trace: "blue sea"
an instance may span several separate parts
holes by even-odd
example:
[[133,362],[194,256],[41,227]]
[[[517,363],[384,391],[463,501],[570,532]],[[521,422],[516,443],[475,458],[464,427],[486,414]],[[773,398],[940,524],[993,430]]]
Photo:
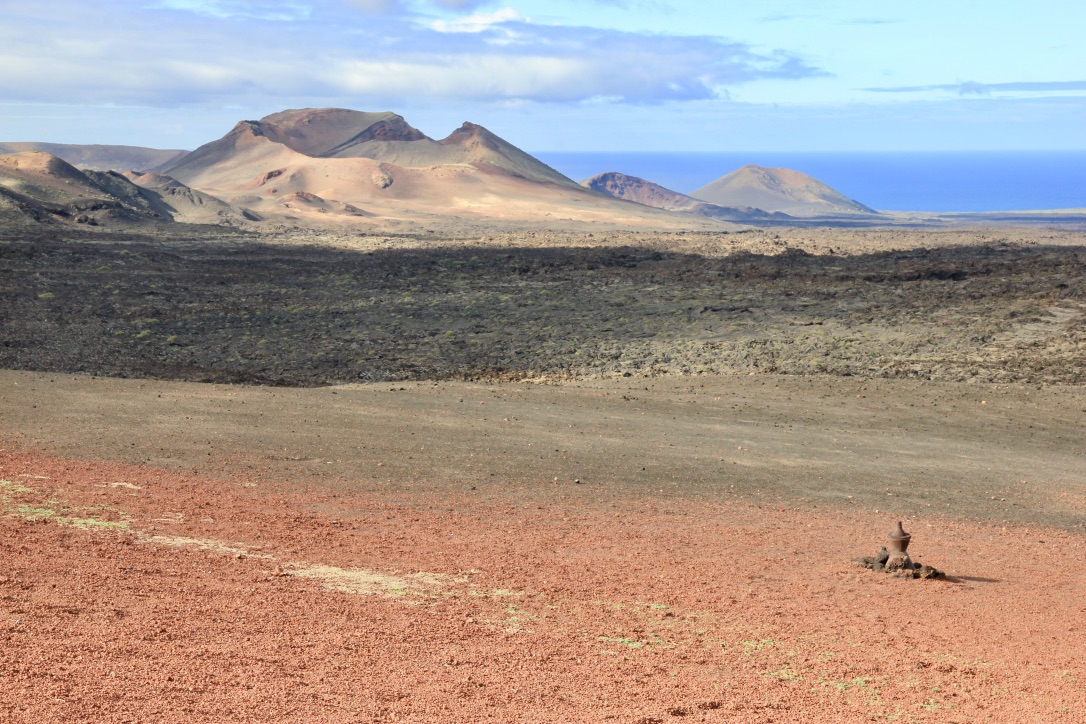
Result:
[[577,181],[611,170],[646,179],[673,190],[688,193],[746,164],[790,168],[806,173],[851,198],[880,211],[980,212],[1086,208],[1086,151],[1059,152],[826,153],[600,153],[540,152],[532,154],[562,173]]

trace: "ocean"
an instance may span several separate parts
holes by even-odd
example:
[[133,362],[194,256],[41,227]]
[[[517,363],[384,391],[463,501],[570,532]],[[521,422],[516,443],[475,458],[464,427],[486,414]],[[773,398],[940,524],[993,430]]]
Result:
[[890,211],[980,212],[1086,208],[1086,151],[1047,152],[829,153],[605,153],[539,152],[532,155],[577,181],[611,170],[645,179],[686,194],[746,164],[796,169],[820,180],[845,195],[875,209]]

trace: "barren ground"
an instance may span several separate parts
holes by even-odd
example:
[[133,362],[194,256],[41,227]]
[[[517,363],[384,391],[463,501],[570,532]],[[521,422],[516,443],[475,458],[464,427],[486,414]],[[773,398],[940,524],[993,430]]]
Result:
[[0,263],[6,305],[0,320],[0,367],[159,378],[294,385],[413,379],[563,379],[589,376],[759,372],[1013,382],[1083,383],[1086,369],[1086,254],[1080,234],[1035,231],[1019,234],[780,230],[747,234],[532,237],[539,246],[475,245],[439,240],[393,248],[274,243],[246,236],[214,241],[100,234],[62,239],[16,237],[0,241]]
[[[1049,721],[1086,721],[1086,582],[1077,564],[1086,552],[1086,392],[1083,385],[1082,239],[1070,235],[895,237],[901,253],[875,250],[886,238],[818,230],[757,235],[742,242],[756,254],[736,257],[702,239],[641,238],[624,250],[584,249],[564,238],[551,249],[336,250],[278,244],[211,249],[150,239],[7,240],[0,248],[2,364],[0,386],[0,717],[18,721]],[[897,519],[914,535],[910,554],[948,573],[941,581],[900,580],[855,567],[852,558],[873,553]],[[198,383],[192,379],[248,379],[324,387],[263,387]],[[814,354],[816,374],[783,374]],[[236,352],[260,333],[267,354]],[[466,344],[446,344],[434,325],[451,328]],[[819,343],[818,327],[841,343]],[[335,365],[344,344],[351,364]]]

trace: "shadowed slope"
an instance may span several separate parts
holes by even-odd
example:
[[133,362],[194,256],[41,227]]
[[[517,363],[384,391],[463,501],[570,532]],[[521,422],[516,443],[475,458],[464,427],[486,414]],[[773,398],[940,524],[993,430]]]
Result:
[[155,196],[161,202],[157,209],[177,222],[200,224],[240,224],[260,219],[255,214],[239,207],[225,202],[215,197],[191,188],[168,176],[152,173],[143,173],[131,171],[122,175],[126,180]]
[[56,156],[41,151],[0,155],[0,187],[6,200],[4,217],[40,222],[69,221],[95,224],[106,220],[125,223],[156,221],[176,221],[184,223],[236,224],[256,219],[244,210],[192,189],[168,177],[130,172],[126,175],[111,171],[80,170]]
[[153,200],[119,174],[90,171],[84,172],[55,156],[44,152],[23,152],[0,156],[0,185],[8,189],[8,199],[16,199],[23,214],[37,221],[75,220],[84,223],[94,223],[107,219],[130,222],[145,221],[160,217]]

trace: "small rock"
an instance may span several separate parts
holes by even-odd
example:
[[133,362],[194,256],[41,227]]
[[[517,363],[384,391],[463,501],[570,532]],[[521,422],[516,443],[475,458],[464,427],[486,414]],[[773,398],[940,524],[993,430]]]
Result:
[[372,183],[379,189],[385,189],[392,185],[393,181],[392,175],[387,171],[383,169],[379,169],[372,174]]
[[943,576],[942,572],[928,565],[920,565],[918,572],[918,577],[922,579],[938,578]]

